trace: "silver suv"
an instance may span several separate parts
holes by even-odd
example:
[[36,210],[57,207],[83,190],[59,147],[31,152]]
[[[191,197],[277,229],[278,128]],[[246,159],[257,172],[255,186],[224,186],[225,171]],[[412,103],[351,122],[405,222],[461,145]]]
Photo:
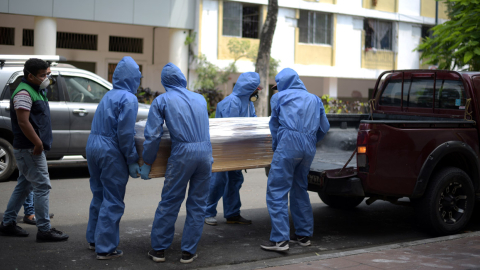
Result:
[[[104,95],[112,88],[112,84],[99,76],[86,70],[78,69],[73,66],[65,64],[57,64],[53,62],[51,66],[52,75],[56,80],[56,84],[49,86],[47,95],[50,105],[53,136],[52,148],[47,154],[47,159],[60,159],[66,155],[81,155],[86,156],[85,149],[91,126],[92,120],[98,104]],[[10,118],[10,100],[11,94],[16,88],[23,77],[23,64],[30,56],[21,56],[16,58],[11,55],[0,55],[0,100],[0,181],[6,181],[16,168],[16,163],[13,154],[13,136]],[[147,118],[150,105],[139,104],[137,121]],[[31,56],[50,61],[47,56]]]

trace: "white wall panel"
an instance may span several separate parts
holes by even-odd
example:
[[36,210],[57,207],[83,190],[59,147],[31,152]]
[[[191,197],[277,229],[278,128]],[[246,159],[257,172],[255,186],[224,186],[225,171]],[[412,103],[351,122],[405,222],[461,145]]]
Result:
[[43,16],[49,17],[53,16],[53,0],[34,0],[36,1],[28,0],[10,0],[8,5],[9,13],[28,15]]
[[421,0],[398,0],[399,2],[399,13],[403,14],[416,16],[420,16],[421,2]]
[[183,28],[194,29],[194,23],[197,12],[195,12],[195,0],[171,0],[170,21],[168,26],[176,28]]
[[419,67],[419,52],[413,50],[419,45],[421,36],[421,30],[420,25],[414,25],[407,23],[399,23],[398,44],[398,60],[397,69],[415,69]]
[[171,0],[134,0],[134,23],[144,25],[167,25],[169,22],[171,6]]
[[9,1],[7,0],[0,0],[0,12],[3,13],[7,13],[9,9]]
[[99,21],[133,24],[133,18],[134,0],[95,0],[95,15],[94,19]]
[[84,0],[80,1],[76,0],[54,0],[53,7],[53,16],[59,18],[77,19],[84,20],[94,20],[94,16],[95,0]]
[[218,1],[210,0],[204,0],[203,3],[202,19],[201,28],[201,53],[206,55],[207,59],[210,61],[217,60],[218,36]]
[[361,41],[361,30],[357,30],[353,27],[357,25],[358,19],[351,16],[337,15],[336,36],[336,66],[342,68],[361,68],[361,50],[362,46]]

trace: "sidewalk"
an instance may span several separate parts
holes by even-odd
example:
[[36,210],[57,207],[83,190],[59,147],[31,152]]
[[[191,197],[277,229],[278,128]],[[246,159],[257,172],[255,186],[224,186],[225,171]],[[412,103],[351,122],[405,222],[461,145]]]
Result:
[[313,269],[319,270],[328,269],[366,270],[381,269],[451,269],[455,270],[459,269],[476,269],[480,270],[480,232],[474,232],[410,242],[342,252],[326,254],[301,258],[259,262],[243,264],[244,265],[229,266],[223,269],[255,269],[266,268],[269,270],[287,270],[300,269],[304,270]]
[[359,270],[382,269],[455,269],[480,269],[480,233],[470,233],[470,235],[459,235],[467,237],[455,239],[449,239],[448,237],[444,240],[431,243],[418,244],[402,248],[393,248],[363,253],[355,255],[344,254],[344,256],[338,253],[339,257],[294,264],[277,267],[267,268],[271,270],[304,269],[340,269]]

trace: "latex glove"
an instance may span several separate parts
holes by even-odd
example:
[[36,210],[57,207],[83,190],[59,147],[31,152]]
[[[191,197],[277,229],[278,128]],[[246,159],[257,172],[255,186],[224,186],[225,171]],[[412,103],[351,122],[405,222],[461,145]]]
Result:
[[140,174],[140,168],[138,164],[139,163],[133,163],[128,165],[129,170],[129,174],[132,178],[136,178],[140,177],[137,175]]
[[147,180],[151,179],[150,177],[149,179],[149,174],[151,170],[151,165],[144,164],[140,169],[140,174],[142,179]]

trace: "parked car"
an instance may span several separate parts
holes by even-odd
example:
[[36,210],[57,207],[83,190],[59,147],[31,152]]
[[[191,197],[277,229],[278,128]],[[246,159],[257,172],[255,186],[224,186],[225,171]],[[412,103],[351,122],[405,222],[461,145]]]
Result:
[[[60,159],[66,155],[79,155],[86,156],[85,148],[90,131],[92,120],[98,104],[104,95],[112,88],[112,84],[94,73],[74,67],[70,65],[53,63],[51,67],[52,74],[56,81],[54,85],[48,87],[48,97],[51,113],[53,136],[52,148],[47,154],[47,159]],[[0,55],[0,84],[2,92],[0,94],[0,181],[6,181],[16,168],[16,163],[13,154],[13,136],[10,118],[10,101],[11,93],[18,85],[23,77],[23,63],[30,57],[24,56]],[[137,121],[147,118],[150,105],[139,104]],[[50,58],[39,56],[31,56],[49,61]]]

